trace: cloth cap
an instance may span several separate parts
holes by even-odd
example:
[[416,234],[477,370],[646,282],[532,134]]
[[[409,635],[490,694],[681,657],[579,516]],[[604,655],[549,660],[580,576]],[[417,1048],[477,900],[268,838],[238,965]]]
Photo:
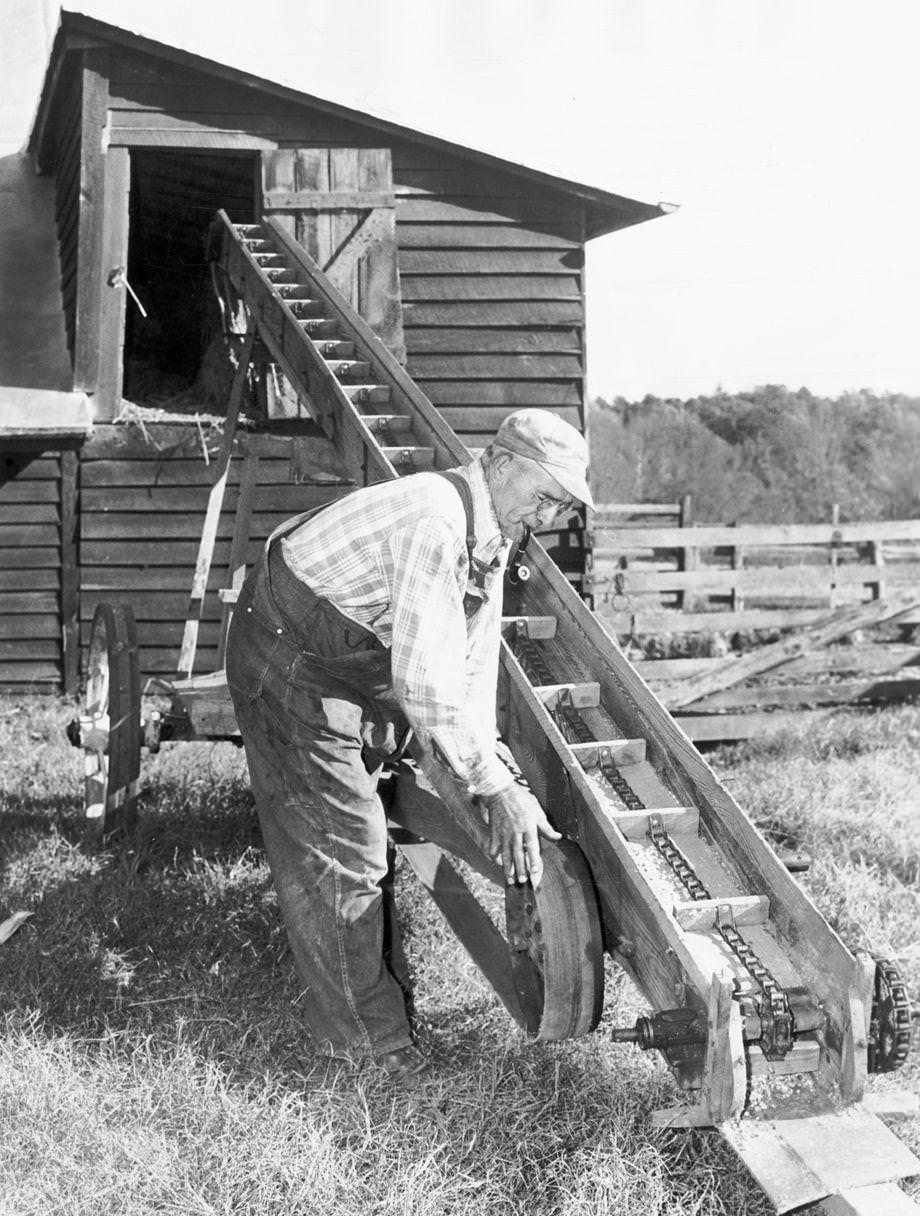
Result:
[[555,413],[537,408],[525,408],[508,415],[496,434],[495,443],[506,450],[534,461],[547,471],[569,494],[593,510],[594,504],[587,482],[588,462],[587,443],[579,432]]

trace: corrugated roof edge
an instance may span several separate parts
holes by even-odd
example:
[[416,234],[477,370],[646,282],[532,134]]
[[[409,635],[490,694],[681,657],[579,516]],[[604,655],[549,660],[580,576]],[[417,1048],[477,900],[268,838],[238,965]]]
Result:
[[244,86],[265,90],[285,99],[312,106],[334,116],[364,125],[396,138],[413,140],[447,153],[469,159],[489,168],[521,177],[532,183],[578,199],[586,205],[586,235],[589,239],[667,214],[667,209],[566,179],[480,151],[335,103],[160,42],[76,12],[62,10],[28,147],[40,165],[45,127],[57,77],[64,55],[75,44],[81,48],[94,41],[131,47],[144,53],[160,56],[195,70],[204,71]]

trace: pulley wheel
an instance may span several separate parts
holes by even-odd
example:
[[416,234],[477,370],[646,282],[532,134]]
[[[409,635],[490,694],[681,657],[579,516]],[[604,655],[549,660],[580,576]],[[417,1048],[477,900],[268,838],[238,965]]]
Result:
[[91,629],[83,709],[79,720],[80,742],[84,752],[84,808],[88,836],[98,841],[113,831],[132,827],[136,819],[141,746],[141,693],[135,621],[130,607],[123,604],[101,603],[96,608]]
[[529,883],[506,887],[506,926],[513,978],[521,1008],[523,1026],[532,1038],[547,1041],[578,1037],[593,1031],[600,1020],[603,1002],[603,942],[597,899],[591,874],[582,851],[572,840],[541,841],[544,875],[536,891]]

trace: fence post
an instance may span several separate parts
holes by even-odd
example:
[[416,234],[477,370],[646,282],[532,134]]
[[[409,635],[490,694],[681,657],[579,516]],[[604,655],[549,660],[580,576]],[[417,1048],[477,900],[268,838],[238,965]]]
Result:
[[830,553],[829,557],[830,569],[829,607],[834,608],[836,603],[838,556],[838,547],[840,543],[839,532],[835,530],[839,527],[840,508],[838,503],[834,503],[832,507],[832,525],[835,529],[830,542]]
[[[731,567],[733,571],[739,571],[743,569],[744,563],[744,547],[736,543],[732,548],[731,555]],[[731,611],[742,611],[744,607],[744,596],[737,582],[733,582],[731,590]],[[732,527],[737,527],[737,521],[733,521]]]
[[[699,551],[685,544],[678,551],[678,570],[683,572],[697,569],[699,565]],[[681,496],[679,507],[679,528],[691,528],[693,524],[693,507],[692,496],[689,492]],[[693,595],[688,593],[688,589],[681,589],[678,594],[677,605],[682,611],[689,611],[692,606]]]

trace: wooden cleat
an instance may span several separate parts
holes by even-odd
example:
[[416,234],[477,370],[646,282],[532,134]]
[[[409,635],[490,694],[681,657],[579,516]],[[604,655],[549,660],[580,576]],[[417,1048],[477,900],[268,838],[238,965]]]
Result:
[[655,815],[662,819],[665,827],[670,835],[688,834],[699,835],[699,813],[697,807],[687,806],[685,807],[672,807],[634,811],[611,811],[611,817],[628,840],[644,842],[648,840],[650,831],[650,816]]
[[535,686],[533,690],[549,711],[560,705],[566,705],[572,708],[597,708],[600,704],[600,685],[596,682],[577,682]]
[[587,770],[599,768],[608,763],[620,768],[643,762],[646,758],[646,741],[642,737],[633,739],[618,739],[569,744],[570,749],[579,761],[583,768]]
[[405,446],[407,447],[383,447],[382,452],[398,472],[402,474],[431,469],[434,465],[434,452],[433,448]]
[[505,637],[522,637],[532,640],[548,640],[553,638],[556,632],[557,622],[555,616],[511,616],[502,618],[502,631]]
[[389,385],[363,384],[354,384],[342,383],[341,388],[345,395],[356,405],[389,404],[391,391]]
[[681,928],[688,932],[708,932],[718,928],[721,923],[729,923],[735,926],[756,925],[765,924],[769,919],[771,901],[764,895],[744,895],[715,899],[682,902],[674,905],[673,914]]
[[370,372],[370,364],[365,361],[332,358],[326,360],[328,366],[335,376],[341,380],[353,381],[366,378]]

